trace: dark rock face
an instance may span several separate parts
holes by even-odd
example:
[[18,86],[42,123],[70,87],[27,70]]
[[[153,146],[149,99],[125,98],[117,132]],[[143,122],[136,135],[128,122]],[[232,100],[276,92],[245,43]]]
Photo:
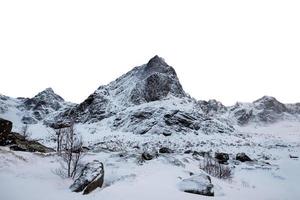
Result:
[[207,196],[214,196],[214,193],[213,189],[214,187],[212,183],[211,184],[211,179],[208,175],[202,174],[198,175],[192,175],[190,178],[184,179],[179,183],[179,188],[180,190],[185,192],[190,193]]
[[12,129],[12,122],[4,119],[0,118],[0,145],[4,143],[6,140],[9,133],[10,135],[10,133]]
[[164,116],[164,120],[167,126],[173,126],[184,127],[196,130],[199,130],[199,124],[197,123],[197,119],[196,117],[178,110],[176,110],[171,113],[167,114]]
[[109,117],[128,107],[144,103],[161,100],[165,98],[169,95],[176,97],[187,97],[177,77],[175,70],[161,58],[155,55],[147,64],[136,67],[116,80],[107,85],[101,86],[82,103],[67,111],[60,116],[66,117],[67,116],[74,118],[80,122],[96,122]]
[[82,170],[80,175],[74,182],[70,187],[70,189],[74,192],[82,192],[83,190],[83,194],[88,194],[97,188],[101,188],[103,184],[104,180],[104,168],[103,163],[97,160],[94,160],[94,161],[87,164],[85,166]]
[[10,147],[11,150],[18,151],[38,152],[46,153],[51,152],[55,151],[54,150],[43,145],[36,141],[32,141],[28,140],[23,136],[18,133],[12,132],[11,133],[12,127],[12,122],[0,118],[0,145],[4,146],[8,145],[12,145]]
[[253,111],[251,110],[243,109],[239,109],[241,110],[236,110],[238,111],[234,112],[235,119],[236,118],[239,125],[244,125],[248,123],[253,117]]
[[217,159],[220,164],[224,164],[228,162],[227,161],[229,160],[229,154],[225,153],[220,153],[216,152],[215,154],[215,158]]
[[54,152],[54,149],[46,147],[38,142],[33,140],[28,140],[21,135],[17,133],[12,132],[8,135],[6,143],[6,145],[11,145],[10,148],[11,150],[18,151],[34,152],[38,152],[45,153]]
[[213,99],[212,100],[206,101],[198,101],[198,104],[202,110],[205,114],[213,115],[217,113],[225,113],[227,110],[227,108],[220,102]]
[[251,161],[252,161],[252,159],[244,153],[238,153],[236,156],[236,160],[238,160],[242,162]]

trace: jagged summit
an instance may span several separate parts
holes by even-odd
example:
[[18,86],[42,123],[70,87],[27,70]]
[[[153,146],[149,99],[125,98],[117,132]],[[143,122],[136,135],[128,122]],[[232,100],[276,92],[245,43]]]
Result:
[[65,100],[60,96],[54,92],[54,90],[50,87],[49,87],[44,90],[40,92],[32,98],[44,100],[50,99],[48,98],[55,99],[57,101],[61,101],[61,102]]
[[151,67],[152,66],[156,64],[168,66],[168,65],[163,58],[158,56],[159,55],[156,55],[148,61],[147,66]]
[[107,85],[101,86],[82,103],[77,106],[70,112],[78,117],[83,121],[88,121],[92,119],[100,120],[127,108],[133,106],[174,97],[179,98],[187,97],[181,85],[174,69],[170,66],[159,56],[155,56],[149,60],[148,63],[134,68],[122,76]]
[[269,96],[263,96],[263,97],[253,102],[256,108],[258,109],[262,109],[269,110],[273,111],[277,113],[287,112],[287,109],[285,105],[277,100],[276,98]]

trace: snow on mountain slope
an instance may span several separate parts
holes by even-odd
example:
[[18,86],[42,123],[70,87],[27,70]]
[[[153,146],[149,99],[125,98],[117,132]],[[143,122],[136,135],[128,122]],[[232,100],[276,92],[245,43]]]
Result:
[[298,120],[299,122],[300,117],[299,108],[299,104],[283,104],[273,97],[265,96],[257,100],[252,103],[238,103],[233,106],[229,108],[229,114],[236,120],[239,125],[244,125],[250,122],[259,123],[257,124],[272,123],[284,120]]
[[101,86],[83,102],[64,115],[77,118],[76,119],[81,122],[95,122],[111,116],[129,107],[149,102],[162,100],[168,96],[179,97],[179,98],[187,96],[183,90],[181,85],[177,77],[175,70],[165,62],[162,58],[155,56],[146,64],[135,68],[109,84],[104,86]]
[[[85,145],[89,150],[84,158],[84,163],[96,159],[104,163],[105,168],[104,189],[99,189],[87,196],[70,192],[71,179],[61,179],[54,171],[59,167],[58,155],[15,152],[6,147],[0,147],[0,194],[5,200],[38,199],[105,199],[109,200],[172,199],[207,199],[207,197],[181,192],[178,183],[192,174],[204,173],[199,166],[204,158],[199,154],[207,153],[213,156],[217,152],[229,153],[228,166],[232,168],[234,175],[231,181],[224,181],[212,176],[215,193],[214,199],[272,199],[276,200],[300,198],[298,187],[300,161],[289,156],[300,156],[300,141],[299,104],[282,104],[274,98],[266,96],[252,103],[241,103],[228,107],[215,100],[197,101],[185,93],[177,77],[175,70],[160,57],[155,56],[146,64],[137,67],[105,86],[101,86],[83,102],[78,105],[66,102],[50,88],[43,91],[32,98],[12,98],[0,95],[0,117],[13,121],[13,130],[18,132],[24,125],[28,124],[31,139],[38,139],[47,146],[56,147],[51,137],[55,133],[51,126],[75,119],[75,131],[82,136]],[[242,163],[235,159],[236,153],[245,152],[254,162]],[[152,160],[141,162],[141,154],[149,151],[158,153]],[[165,154],[159,153],[159,148],[169,148],[172,153]],[[16,192],[16,188],[23,188]]]

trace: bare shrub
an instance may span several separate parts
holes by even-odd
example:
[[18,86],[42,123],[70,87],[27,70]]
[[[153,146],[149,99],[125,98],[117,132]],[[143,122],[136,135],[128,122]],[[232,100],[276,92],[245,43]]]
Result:
[[231,179],[233,175],[233,172],[231,168],[225,165],[221,164],[216,160],[213,158],[209,156],[205,156],[203,161],[200,164],[200,169],[201,169],[210,175],[217,178],[224,179]]
[[81,159],[83,156],[83,145],[82,136],[81,138],[77,132],[76,134],[74,127],[74,123],[71,123],[70,127],[65,128],[56,130],[57,142],[57,150],[58,154],[61,158],[60,164],[61,168],[56,170],[55,173],[62,177],[75,178],[77,174],[77,173],[80,169],[81,163],[80,164]]
[[31,134],[28,129],[29,128],[27,124],[25,125],[21,128],[20,135],[23,136],[24,140],[28,140],[31,136]]

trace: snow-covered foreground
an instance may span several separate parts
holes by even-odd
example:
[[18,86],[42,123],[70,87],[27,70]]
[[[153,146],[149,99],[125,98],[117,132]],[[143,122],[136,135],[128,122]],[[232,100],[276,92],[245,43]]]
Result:
[[[208,197],[181,192],[177,186],[181,179],[189,177],[191,172],[195,174],[200,173],[199,162],[191,154],[175,153],[161,155],[157,158],[140,164],[137,159],[140,154],[136,151],[117,152],[101,151],[88,153],[83,160],[88,161],[97,159],[103,162],[105,166],[105,177],[104,188],[95,191],[88,195],[73,193],[68,189],[72,182],[68,179],[63,179],[54,172],[59,166],[57,161],[58,157],[54,155],[46,155],[11,151],[5,147],[0,148],[0,188],[1,200],[21,200],[59,199],[66,200],[87,199],[122,200],[145,200],[162,199],[166,200],[199,199],[254,199],[287,200],[300,199],[299,185],[300,181],[300,159],[290,159],[289,155],[300,156],[300,125],[295,122],[285,122],[263,127],[257,127],[251,126],[240,128],[236,134],[227,137],[209,136],[197,137],[205,141],[215,139],[213,144],[206,142],[198,149],[228,152],[229,153],[246,152],[250,157],[260,161],[254,164],[241,163],[235,166],[233,180],[227,181],[212,178],[216,197]],[[168,139],[168,142],[174,143],[178,141],[177,147],[183,144],[179,137],[175,139]],[[230,137],[232,141],[239,140],[241,145],[230,145]],[[271,165],[259,165],[263,161],[271,163]],[[95,133],[89,137],[85,139],[96,137]],[[131,136],[130,140],[140,140]],[[193,138],[187,136],[184,140]],[[109,136],[104,134],[103,138]]]

